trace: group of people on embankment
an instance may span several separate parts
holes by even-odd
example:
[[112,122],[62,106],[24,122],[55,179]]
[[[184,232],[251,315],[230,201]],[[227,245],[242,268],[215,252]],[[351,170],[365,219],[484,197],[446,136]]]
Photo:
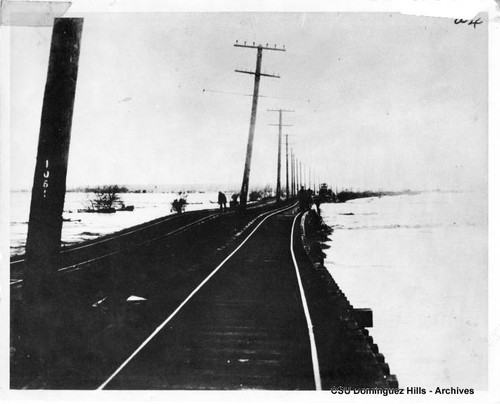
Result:
[[[222,192],[219,191],[218,196],[218,202],[220,211],[227,211],[227,200],[226,195]],[[231,200],[229,203],[229,209],[233,210],[237,208],[239,204],[238,202],[239,194],[234,194],[231,196]]]
[[306,190],[303,186],[300,189],[297,194],[299,205],[300,210],[304,212],[310,210],[314,204],[318,213],[320,213],[320,204],[328,201],[327,194],[328,190],[321,188],[318,195],[314,195],[314,192],[310,189]]
[[315,203],[318,211],[319,213],[319,206],[321,202],[315,198],[313,197],[314,193],[311,189],[306,190],[302,185],[301,189],[300,189],[297,194],[299,205],[300,210],[303,212],[310,210],[312,207],[313,203]]
[[[303,185],[297,194],[300,210],[304,212],[310,210],[314,204],[318,213],[320,212],[320,207],[321,203],[327,202],[328,199],[326,194],[327,190],[320,189],[318,195],[314,195],[314,192],[310,189],[306,190]],[[222,192],[218,192],[218,202],[220,211],[227,211],[227,200],[226,195]],[[229,209],[232,210],[238,207],[238,194],[234,194],[231,198]]]

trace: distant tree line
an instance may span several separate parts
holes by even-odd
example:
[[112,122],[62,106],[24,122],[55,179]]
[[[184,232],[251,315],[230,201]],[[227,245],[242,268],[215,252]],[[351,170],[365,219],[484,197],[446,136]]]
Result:
[[103,190],[107,192],[112,192],[116,194],[119,193],[125,193],[129,192],[128,188],[124,187],[125,186],[111,185],[106,185],[104,186],[92,187],[88,187],[84,188],[84,192],[89,193],[99,193],[103,192]]
[[253,190],[249,193],[248,198],[251,202],[262,200],[269,198],[273,196],[273,190],[272,186],[268,184],[264,188]]
[[105,185],[101,186],[94,186],[78,187],[72,188],[67,190],[67,192],[77,192],[92,193],[101,192],[104,188],[108,189],[112,188],[113,191],[117,193],[139,192],[146,192],[145,190],[141,191],[130,191],[127,187],[123,186],[113,185]]

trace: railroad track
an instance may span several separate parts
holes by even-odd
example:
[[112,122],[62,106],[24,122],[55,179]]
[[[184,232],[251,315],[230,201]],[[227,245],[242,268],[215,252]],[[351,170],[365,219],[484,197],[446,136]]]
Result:
[[[167,232],[123,248],[114,248],[111,252],[99,255],[90,259],[83,260],[67,265],[62,266],[55,269],[57,272],[76,271],[85,267],[85,266],[121,253],[132,251],[142,246],[179,233],[195,226],[206,222],[224,214],[225,213],[213,213],[208,210],[207,215]],[[80,244],[74,246],[60,251],[59,256],[62,257],[66,255],[84,250],[90,251],[97,246],[109,246],[110,243],[123,239],[132,235],[138,235],[151,228],[155,228],[178,219],[181,216],[172,215],[160,220],[156,220],[148,224],[136,226],[132,229],[124,231],[114,235],[102,237],[97,240]],[[25,264],[25,258],[11,261],[11,269],[16,266]],[[23,279],[11,279],[10,284],[12,286],[16,285],[18,286],[23,283]],[[199,216],[200,211],[186,213],[184,216]]]
[[[186,332],[192,334],[205,344],[209,345],[210,338],[214,333],[223,338],[236,336],[239,343],[235,345],[234,337],[223,347],[202,347],[196,354],[211,363],[208,369],[212,369],[214,360],[212,356],[219,357],[215,361],[222,364],[230,363],[231,359],[227,359],[227,352],[249,352],[248,347],[242,351],[238,345],[245,336],[255,331],[250,329],[246,324],[230,327],[235,320],[241,322],[236,314],[240,310],[245,310],[249,308],[242,306],[255,304],[254,300],[240,297],[236,299],[232,298],[222,302],[222,312],[228,309],[234,312],[229,314],[228,318],[209,325],[206,339],[204,339],[204,324],[198,327],[189,328],[189,320],[195,318],[195,323],[199,322],[198,317],[201,313],[193,311],[193,307],[197,307],[197,299],[204,302],[206,298],[201,291],[205,289],[210,297],[206,304],[213,304],[219,293],[216,282],[210,283],[216,288],[210,288],[207,284],[214,277],[218,275],[223,269],[228,268],[223,274],[234,274],[234,266],[241,268],[238,264],[231,265],[231,261],[239,253],[239,259],[243,256],[248,255],[250,251],[243,251],[257,236],[258,232],[268,220],[277,215],[292,209],[296,205],[261,214],[252,221],[253,228],[247,236],[235,246],[231,250],[227,255],[189,294],[164,320],[116,369],[98,388],[98,390],[118,388],[162,388],[157,385],[150,386],[144,379],[149,378],[141,373],[145,371],[140,362],[149,363],[152,368],[159,366],[150,362],[148,350],[153,352],[162,351],[163,347],[158,347],[162,340],[170,341],[168,335],[170,330],[181,327]],[[284,261],[285,265],[282,276],[287,282],[295,282],[295,286],[300,294],[300,306],[296,299],[291,298],[298,310],[302,312],[298,319],[293,319],[303,326],[301,345],[309,346],[309,355],[303,355],[299,360],[308,364],[310,368],[308,372],[307,382],[310,389],[321,390],[321,382],[318,357],[311,318],[294,250],[294,235],[297,225],[299,214],[294,214],[290,232],[288,257],[280,257],[279,261]],[[180,373],[196,371],[201,369],[191,369],[189,357],[181,357],[177,360],[188,366],[179,369],[179,363],[165,364],[167,367],[171,366]],[[275,351],[285,354],[291,349],[287,343],[283,347],[280,341],[273,341],[274,335],[266,344],[277,344]],[[240,359],[239,363],[247,363],[252,360],[262,372],[262,366],[269,365],[268,361],[256,359]],[[189,353],[191,347],[169,346],[167,341],[167,350],[181,350],[185,347]],[[178,317],[187,319],[188,327],[184,324],[180,326],[174,322]],[[252,370],[247,374],[239,374],[239,380],[243,380],[247,376],[251,381],[253,377]],[[199,385],[195,386],[178,385],[172,384],[171,388],[199,388]],[[283,299],[285,303],[278,301],[274,302],[279,307],[283,304],[289,304],[290,294]],[[276,363],[269,366],[274,368],[270,370],[271,374],[280,368],[282,364]],[[269,356],[269,352],[250,351],[257,356],[261,354]],[[139,380],[139,384],[131,386],[127,384],[131,380]],[[226,388],[229,386],[216,384],[210,388]],[[292,349],[300,351],[305,350],[296,347],[297,343],[295,340]],[[239,334],[238,329],[246,329],[246,334]],[[224,377],[234,378],[234,374],[224,374]],[[249,283],[247,287],[251,288],[256,286]],[[215,372],[225,372],[218,368]],[[194,337],[185,335],[188,340]],[[221,282],[222,273],[217,281]],[[193,345],[198,347],[196,339]],[[276,313],[281,316],[279,308]],[[175,379],[176,375],[168,375]],[[261,376],[265,378],[265,371]],[[272,262],[276,260],[266,260]],[[281,263],[276,265],[281,267]],[[263,265],[265,260],[263,256]],[[177,341],[174,336],[173,340]]]
[[[229,212],[222,213],[210,210],[206,211],[197,211],[187,212],[182,215],[171,215],[164,218],[155,220],[151,222],[126,229],[115,234],[105,236],[94,241],[80,243],[74,246],[60,250],[58,260],[64,262],[65,257],[79,254],[85,256],[85,252],[93,257],[80,260],[70,257],[68,258],[71,263],[59,264],[56,266],[55,271],[60,272],[73,272],[104,259],[120,254],[132,251],[145,245],[182,232],[195,226],[203,224],[213,219],[229,213]],[[166,224],[180,219],[184,219],[193,215],[196,219],[179,227],[160,234],[149,237],[142,241],[125,240],[133,236],[137,236],[144,235],[147,230],[154,229],[159,229]],[[22,258],[10,262],[11,272],[16,272],[16,267],[20,268],[25,265],[26,260]],[[20,287],[24,281],[21,279],[10,279],[10,286]],[[120,246],[113,248],[113,243],[123,241],[131,245],[123,247]],[[249,207],[249,211],[260,208],[259,206]],[[93,251],[100,247],[105,252]],[[198,219],[201,213],[202,217]]]
[[[346,383],[382,386],[386,383],[383,369],[377,366],[378,358],[365,349],[361,331],[346,323],[346,306],[338,303],[338,293],[325,287],[325,276],[314,268],[302,246],[298,215],[292,205],[254,215],[250,222],[240,222],[240,233],[234,234],[235,217],[226,216],[225,220],[202,227],[200,219],[189,223],[191,230],[160,244],[154,241],[137,252],[127,253],[57,282],[57,299],[43,310],[43,318],[35,317],[36,322],[30,322],[32,308],[13,301],[11,327],[11,389],[38,389],[157,390],[218,389],[316,390]],[[192,242],[196,244],[183,253],[175,254]],[[224,228],[214,237],[213,230]],[[66,274],[72,269],[59,268]],[[182,227],[170,231],[183,232]]]
[[[55,379],[43,381],[45,388],[111,389],[162,388],[167,389],[204,388],[231,389],[243,387],[273,389],[322,389],[312,324],[294,249],[301,241],[297,231],[298,219],[294,205],[256,214],[229,242],[226,236],[224,249],[215,248],[225,238],[222,234],[193,259],[172,258],[167,251],[177,251],[187,242],[212,235],[210,226],[230,228],[230,216],[223,222],[201,227],[203,220],[213,220],[216,215],[210,215],[144,242],[150,244],[137,252],[118,254],[110,262],[101,257],[92,263],[79,263],[80,269],[89,266],[89,271],[81,271],[63,281],[60,302],[47,317],[57,316],[46,325],[56,337],[51,346],[63,346],[65,353],[54,357],[55,363],[46,363]],[[23,356],[13,362],[13,388],[41,388],[30,382]],[[10,331],[15,335],[32,335],[34,342],[19,348],[19,353],[37,357],[36,348],[41,341],[30,330],[22,331],[26,322],[16,315],[19,325]],[[220,367],[228,354],[241,356],[230,363],[245,364],[250,370],[238,369],[238,380],[244,380],[242,386],[236,382],[233,374]],[[155,384],[156,377],[145,374],[154,368],[177,381],[165,384],[165,380]],[[167,356],[174,354],[181,363],[165,358],[157,344],[173,338],[173,343],[167,342]],[[193,347],[203,346],[199,361],[191,358]],[[130,295],[146,297],[142,303],[126,303]],[[289,378],[282,378],[283,367],[293,373],[302,373]],[[148,363],[161,360],[152,367],[146,364],[146,370],[136,363],[144,360]],[[187,385],[181,383],[191,378],[190,373],[202,378]],[[78,267],[59,268],[62,273],[76,272]],[[214,371],[218,374],[212,384],[206,374]],[[167,236],[187,230],[192,229],[170,240]],[[203,368],[193,370],[191,361]],[[241,350],[241,340],[250,345]],[[182,346],[183,340],[195,345]],[[68,307],[63,307],[69,299],[73,302]],[[35,346],[35,353],[25,350]],[[282,335],[287,326],[293,329]],[[169,241],[159,243],[164,237]],[[56,320],[60,316],[65,322]]]
[[100,260],[111,257],[111,256],[127,252],[131,252],[137,249],[142,246],[158,241],[162,239],[182,232],[195,226],[200,225],[209,221],[221,215],[219,214],[214,214],[194,221],[181,227],[156,237],[137,243],[130,247],[116,250],[110,253],[81,262],[72,265],[57,269],[58,272],[72,272],[83,269],[84,265],[88,265]]
[[[149,228],[157,227],[161,225],[176,219],[177,216],[171,215],[158,220],[158,219],[148,223],[132,227],[132,228],[107,236],[101,237],[94,241],[78,243],[77,245],[67,248],[65,248],[60,251],[60,255],[68,254],[68,253],[92,247],[98,245],[110,242],[111,241],[120,239],[124,237],[132,234],[136,234],[145,230]],[[22,258],[21,259],[17,259],[10,262],[10,265],[14,265],[24,263],[26,259]],[[194,211],[192,212],[186,212],[184,216],[200,212],[198,211]]]

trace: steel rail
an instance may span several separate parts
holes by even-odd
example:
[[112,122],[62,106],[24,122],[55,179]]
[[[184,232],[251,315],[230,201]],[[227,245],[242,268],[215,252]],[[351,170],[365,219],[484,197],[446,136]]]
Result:
[[312,362],[315,385],[316,390],[322,390],[319,366],[319,363],[315,339],[312,322],[301,278],[298,266],[293,247],[293,239],[295,226],[297,219],[302,213],[298,213],[294,218],[291,230],[290,243],[290,251],[295,269],[297,279],[301,298],[301,300],[308,329],[309,335]]
[[[124,236],[140,232],[148,228],[163,224],[176,218],[180,216],[174,215],[170,215],[165,218],[157,222],[151,223],[147,225],[143,226],[139,223],[140,228],[109,236],[104,236],[95,241],[91,241],[90,243],[79,245],[62,250],[61,250],[59,254],[65,254],[65,253],[94,246],[103,243],[120,238]],[[20,263],[25,261],[25,258],[13,261],[10,262],[10,265]],[[197,213],[201,211],[192,211],[184,213],[187,215]]]
[[[97,257],[84,261],[79,262],[56,270],[58,272],[74,272],[79,270],[86,265],[103,259],[121,253],[132,251],[140,246],[156,241],[165,237],[170,236],[174,234],[179,233],[191,227],[201,224],[214,218],[220,215],[217,213],[202,218],[160,236],[150,239],[144,241],[136,244],[131,247],[116,250],[110,253]],[[22,279],[17,279],[10,282],[11,286],[24,282]]]

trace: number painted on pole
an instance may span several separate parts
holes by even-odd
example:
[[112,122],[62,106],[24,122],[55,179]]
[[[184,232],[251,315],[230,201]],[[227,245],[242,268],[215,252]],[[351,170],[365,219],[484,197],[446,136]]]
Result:
[[43,189],[43,198],[46,198],[47,194],[47,190],[49,186],[49,184],[48,179],[50,175],[49,166],[49,161],[48,158],[45,162],[45,170],[43,174],[44,180],[42,185]]

